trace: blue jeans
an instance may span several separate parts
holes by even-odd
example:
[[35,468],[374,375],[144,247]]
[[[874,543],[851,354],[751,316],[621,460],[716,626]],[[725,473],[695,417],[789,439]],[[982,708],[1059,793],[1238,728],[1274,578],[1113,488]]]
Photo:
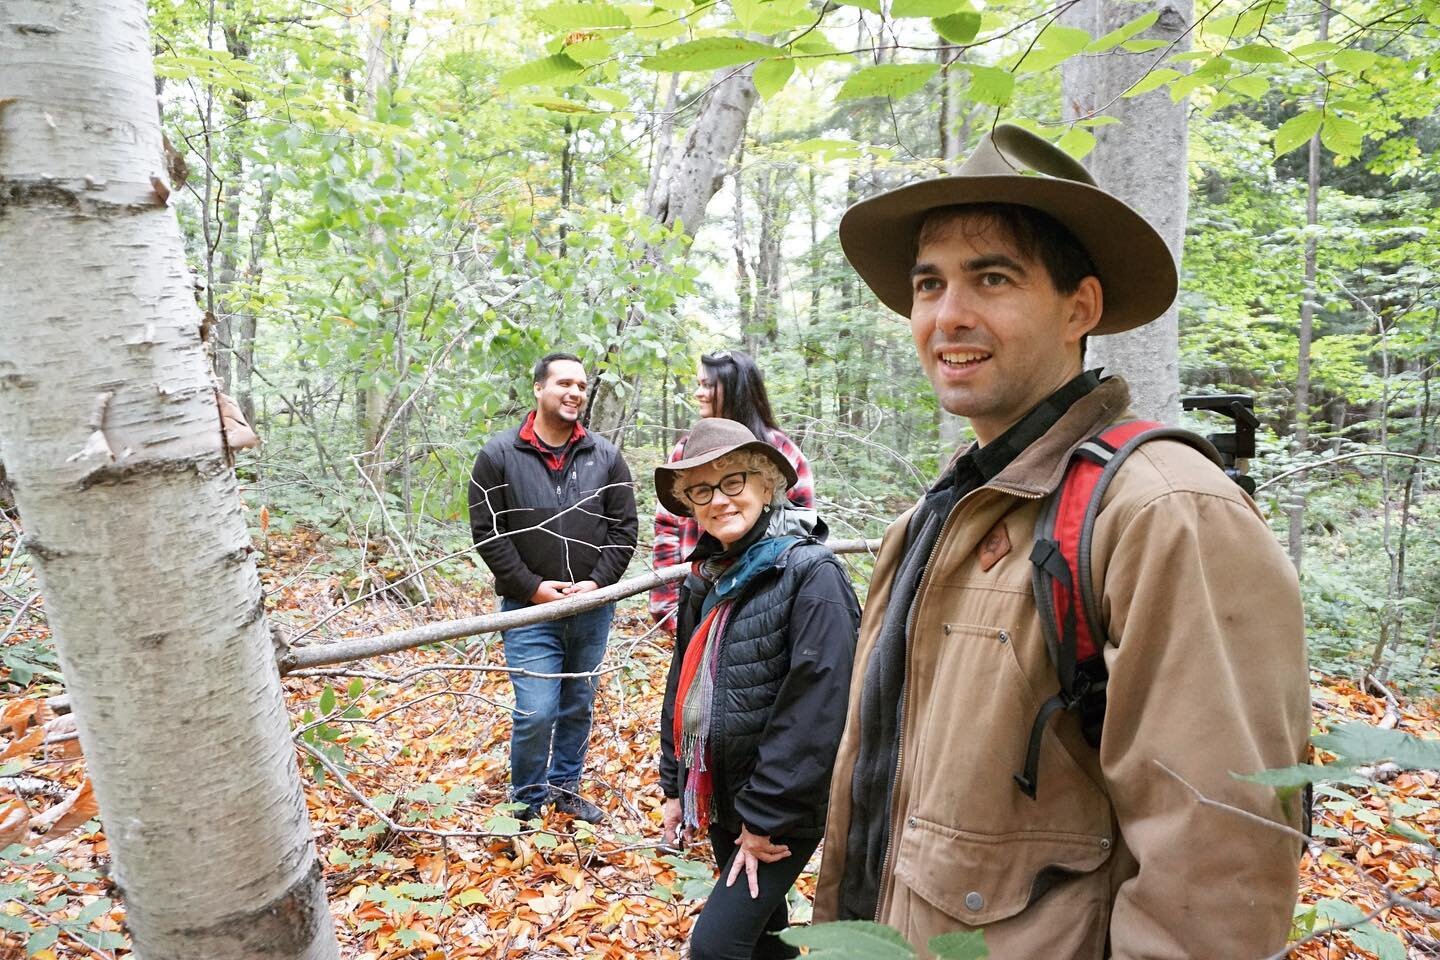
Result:
[[[515,801],[537,804],[549,798],[551,785],[574,792],[578,789],[590,732],[597,678],[544,678],[511,673],[516,707],[512,714],[511,763],[512,794]],[[559,620],[503,631],[502,636],[507,666],[537,673],[584,673],[596,670],[604,655],[615,606],[611,604]],[[501,610],[516,610],[531,605],[506,598]]]

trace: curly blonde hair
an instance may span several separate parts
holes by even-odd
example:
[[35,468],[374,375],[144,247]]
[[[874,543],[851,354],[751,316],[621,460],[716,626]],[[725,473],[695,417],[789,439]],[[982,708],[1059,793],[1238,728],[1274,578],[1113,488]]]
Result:
[[[757,473],[772,489],[770,505],[776,507],[783,506],[787,501],[788,482],[780,470],[770,458],[761,453],[750,450],[738,450],[718,458],[710,463],[720,466],[728,473],[742,471]],[[690,504],[683,491],[694,482],[686,477],[692,471],[686,470],[675,473],[671,491],[675,499],[682,503]]]

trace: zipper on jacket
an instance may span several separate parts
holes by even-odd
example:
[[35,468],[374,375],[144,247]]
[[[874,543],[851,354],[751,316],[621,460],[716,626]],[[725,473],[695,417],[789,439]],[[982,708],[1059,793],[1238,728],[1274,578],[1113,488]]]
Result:
[[[933,543],[917,586],[907,620],[906,629],[905,675],[900,705],[896,768],[890,790],[890,798],[893,805],[902,774],[911,672],[911,658],[913,630],[923,592],[927,584],[932,565],[941,543],[966,502],[983,490],[990,489],[1021,499],[1041,499],[1047,494],[1018,493],[1012,490],[982,486],[961,497],[952,509]],[[892,811],[880,876],[880,888],[878,892],[874,921],[880,924],[886,901],[894,885],[887,879],[897,831],[896,827],[904,820]]]

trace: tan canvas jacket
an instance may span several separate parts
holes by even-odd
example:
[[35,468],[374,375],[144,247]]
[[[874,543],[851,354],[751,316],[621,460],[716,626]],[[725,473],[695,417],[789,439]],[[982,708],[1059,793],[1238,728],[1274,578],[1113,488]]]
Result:
[[[1074,715],[1058,714],[1043,736],[1037,799],[1026,797],[1014,783],[1038,706],[1059,689],[1032,596],[1029,552],[1042,498],[1056,487],[1068,452],[1109,423],[1127,416],[1128,386],[1115,377],[1081,400],[994,480],[963,498],[944,527],[916,596],[888,857],[878,915],[921,949],[935,934],[983,927],[992,959],[1242,960],[1267,956],[1284,945],[1296,896],[1300,841],[1274,824],[1299,825],[1298,802],[1282,805],[1273,791],[1231,777],[1302,760],[1311,723],[1301,601],[1293,569],[1252,502],[1202,455],[1178,441],[1152,440],[1127,459],[1109,488],[1095,530],[1092,565],[1110,637],[1108,706],[1100,750],[1085,743]],[[857,753],[859,694],[903,543],[908,513],[887,530],[864,611],[845,731],[835,770],[814,918],[834,919],[851,811],[851,772]]]

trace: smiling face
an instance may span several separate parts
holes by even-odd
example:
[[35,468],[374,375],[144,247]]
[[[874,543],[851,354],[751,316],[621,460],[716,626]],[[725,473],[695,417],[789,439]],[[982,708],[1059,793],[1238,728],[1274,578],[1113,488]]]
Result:
[[702,530],[714,537],[727,548],[742,538],[754,525],[761,515],[765,506],[771,502],[774,492],[774,485],[757,472],[751,472],[746,475],[744,488],[738,494],[728,495],[717,487],[725,476],[745,470],[745,465],[729,457],[723,457],[715,461],[683,471],[679,484],[682,490],[697,484],[708,484],[717,486],[708,504],[690,506]]
[[1087,275],[1070,294],[1057,290],[1046,267],[1034,257],[1026,256],[993,220],[959,214],[923,228],[912,279],[911,327],[920,362],[944,410],[968,418],[981,445],[994,439],[1081,370],[1080,339],[1099,322],[1103,303],[1099,280]]
[[706,368],[702,361],[698,366],[697,375],[697,385],[693,395],[697,405],[699,418],[709,418],[719,416],[717,403],[719,388],[714,377]]
[[550,361],[544,382],[534,384],[534,393],[538,417],[551,427],[568,431],[583,413],[587,396],[587,381],[584,367],[576,361],[558,359]]

